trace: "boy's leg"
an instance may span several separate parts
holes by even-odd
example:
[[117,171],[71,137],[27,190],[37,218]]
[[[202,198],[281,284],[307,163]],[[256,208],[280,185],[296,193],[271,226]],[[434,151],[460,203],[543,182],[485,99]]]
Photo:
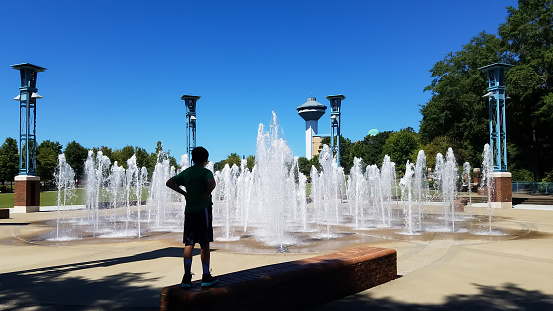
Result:
[[191,288],[191,280],[192,276],[191,271],[192,259],[192,255],[194,247],[194,245],[185,245],[183,254],[184,266],[184,274],[183,278],[181,282],[181,287],[186,288]]
[[210,262],[210,252],[209,243],[203,243],[205,244],[201,244],[201,260],[202,264],[203,274],[210,274],[209,268]]
[[193,252],[194,246],[195,245],[185,245],[184,249],[183,258],[186,259],[192,259]]
[[211,275],[209,270],[210,258],[210,252],[209,243],[205,243],[201,245],[201,257],[203,273],[201,286],[204,287],[209,287],[214,285],[218,283],[218,279],[212,276]]

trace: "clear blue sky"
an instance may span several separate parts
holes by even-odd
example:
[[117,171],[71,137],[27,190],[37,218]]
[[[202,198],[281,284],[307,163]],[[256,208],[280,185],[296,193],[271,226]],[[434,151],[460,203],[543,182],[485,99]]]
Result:
[[[258,123],[270,124],[272,110],[276,112],[285,138],[296,156],[305,156],[305,124],[295,109],[312,94],[321,103],[328,105],[327,95],[344,94],[346,98],[342,105],[342,135],[354,141],[362,139],[370,129],[397,131],[410,126],[418,131],[421,117],[419,109],[431,96],[422,89],[431,83],[429,69],[449,53],[457,51],[473,37],[483,31],[494,34],[507,17],[506,6],[518,4],[514,0],[414,1],[262,1],[258,0],[212,1],[118,1],[114,0],[32,1],[1,1],[0,8],[0,139],[19,136],[19,114],[17,102],[11,99],[18,95],[19,75],[9,65],[28,62],[49,69],[38,76],[38,93],[44,97],[37,104],[37,140],[59,141],[64,146],[73,139],[88,148],[104,145],[119,149],[127,145],[140,146],[152,153],[158,140],[178,159],[186,150],[184,94],[201,95],[197,108],[197,142],[209,150],[213,161],[223,160],[231,153],[254,155]],[[319,133],[330,133],[329,111],[319,121]],[[20,16],[29,13],[29,19]]]

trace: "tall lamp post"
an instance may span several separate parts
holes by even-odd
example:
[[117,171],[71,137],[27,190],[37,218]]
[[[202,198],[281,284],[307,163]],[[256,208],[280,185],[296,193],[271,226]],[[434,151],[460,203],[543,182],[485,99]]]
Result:
[[[345,95],[330,95],[325,97],[330,101],[331,111],[330,115],[331,121],[331,144],[330,148],[333,153],[336,152],[337,165],[340,166],[340,140],[341,134],[340,130],[341,122],[340,118],[341,116],[341,101],[346,99]],[[336,139],[336,144],[334,143]]]
[[512,175],[507,170],[506,124],[505,103],[506,98],[504,80],[505,72],[513,66],[508,64],[500,63],[496,63],[479,68],[479,69],[487,74],[488,82],[488,93],[483,96],[488,98],[489,104],[489,123],[490,145],[492,160],[492,164],[494,168],[493,173],[490,174],[490,199],[492,207],[499,208],[512,208]]
[[11,65],[15,70],[19,70],[21,79],[20,94],[15,98],[20,104],[20,122],[19,157],[19,175],[15,177],[14,210],[15,213],[22,213],[35,212],[39,210],[40,202],[40,177],[36,176],[36,99],[43,98],[37,94],[36,82],[38,72],[44,72],[46,68],[27,63]]
[[180,98],[185,101],[186,113],[186,126],[187,148],[187,153],[190,162],[191,160],[191,155],[192,149],[196,148],[196,119],[197,121],[196,112],[196,103],[200,98],[200,96],[184,95]]

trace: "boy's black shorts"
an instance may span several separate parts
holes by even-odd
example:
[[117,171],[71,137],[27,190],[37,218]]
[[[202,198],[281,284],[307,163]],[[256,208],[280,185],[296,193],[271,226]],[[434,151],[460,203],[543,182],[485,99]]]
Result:
[[200,211],[191,213],[185,214],[183,240],[184,245],[193,245],[199,243],[201,246],[213,241],[212,214],[212,207]]

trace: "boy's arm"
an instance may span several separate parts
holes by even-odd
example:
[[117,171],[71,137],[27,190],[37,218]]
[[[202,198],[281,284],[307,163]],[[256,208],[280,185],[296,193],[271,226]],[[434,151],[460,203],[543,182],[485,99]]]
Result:
[[166,186],[175,191],[186,197],[187,193],[181,188],[173,181],[173,177],[166,182]]
[[216,185],[215,179],[212,177],[210,177],[207,181],[207,187],[205,192],[200,196],[199,200],[205,200],[209,198]]

